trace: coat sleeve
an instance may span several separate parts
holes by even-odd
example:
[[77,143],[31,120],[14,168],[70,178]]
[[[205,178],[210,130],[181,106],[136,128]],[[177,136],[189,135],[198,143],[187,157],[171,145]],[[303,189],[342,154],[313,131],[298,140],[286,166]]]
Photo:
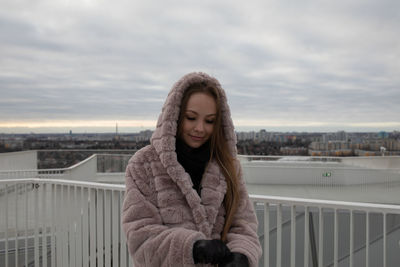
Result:
[[261,256],[262,250],[257,233],[258,223],[252,202],[250,201],[242,174],[241,167],[238,163],[239,193],[240,199],[238,207],[233,219],[231,227],[227,235],[227,245],[231,251],[241,253],[247,256],[251,267],[256,267]]
[[151,198],[155,193],[149,192],[150,188],[145,182],[146,174],[142,164],[132,162],[127,166],[126,177],[126,191],[123,204],[122,219],[122,223],[127,239],[128,248],[135,265],[140,266],[194,266],[194,262],[192,252],[192,248],[195,241],[201,239],[205,239],[205,236],[200,232],[178,227],[169,227],[163,224],[159,210]]

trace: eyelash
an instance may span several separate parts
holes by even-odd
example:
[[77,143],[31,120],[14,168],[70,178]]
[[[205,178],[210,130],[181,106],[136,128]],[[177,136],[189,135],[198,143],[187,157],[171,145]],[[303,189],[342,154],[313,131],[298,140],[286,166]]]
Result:
[[[206,120],[206,123],[210,124],[214,124],[214,120]],[[196,118],[192,117],[185,117],[189,120],[192,121],[196,120]]]

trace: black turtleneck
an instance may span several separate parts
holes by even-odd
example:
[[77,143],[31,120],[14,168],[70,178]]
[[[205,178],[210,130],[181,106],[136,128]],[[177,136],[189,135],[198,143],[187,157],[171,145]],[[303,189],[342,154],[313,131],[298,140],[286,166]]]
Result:
[[177,138],[176,143],[176,148],[177,158],[178,162],[182,165],[185,170],[190,176],[192,180],[193,187],[198,193],[200,195],[201,190],[200,186],[203,174],[206,166],[210,159],[210,143],[209,141],[204,144],[198,148],[192,148],[185,143],[182,139]]

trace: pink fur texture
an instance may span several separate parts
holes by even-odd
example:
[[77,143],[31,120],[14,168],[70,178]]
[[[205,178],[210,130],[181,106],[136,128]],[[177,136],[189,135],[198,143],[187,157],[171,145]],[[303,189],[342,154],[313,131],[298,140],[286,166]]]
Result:
[[[137,152],[129,162],[126,172],[126,193],[123,205],[122,222],[127,238],[128,245],[135,267],[146,266],[194,266],[192,251],[193,243],[200,239],[219,239],[223,228],[225,211],[223,204],[224,196],[227,189],[227,184],[218,164],[214,161],[210,162],[203,176],[201,198],[192,187],[191,179],[177,160],[175,149],[175,140],[181,99],[184,91],[193,83],[204,81],[211,83],[221,92],[222,100],[221,104],[223,123],[231,154],[236,158],[236,137],[225,93],[217,80],[204,73],[190,73],[181,78],[172,88],[163,107],[157,123],[157,127],[151,139],[151,144]],[[234,252],[239,252],[246,255],[252,267],[258,266],[258,261],[262,252],[257,234],[257,228],[258,224],[252,204],[249,199],[242,176],[240,174],[240,204],[227,238],[227,246]],[[240,173],[240,165],[236,164]]]

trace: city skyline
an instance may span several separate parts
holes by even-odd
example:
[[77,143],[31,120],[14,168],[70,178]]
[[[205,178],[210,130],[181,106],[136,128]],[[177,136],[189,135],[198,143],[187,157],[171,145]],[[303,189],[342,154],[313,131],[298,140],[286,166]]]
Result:
[[[87,134],[91,134],[122,135],[143,133],[149,131],[153,132],[156,127],[122,127],[119,125],[114,124],[114,126],[106,127],[103,128],[99,127],[90,128],[90,127],[75,128],[61,127],[55,129],[59,130],[54,130],[55,128],[16,128],[20,131],[17,131],[13,128],[9,128],[8,131],[0,131],[0,135],[20,135],[39,134],[50,135],[55,134],[57,135],[78,134],[82,135]],[[313,128],[313,130],[303,128],[281,127],[276,128],[256,127],[235,127],[235,133],[258,133],[262,132],[288,134],[299,134],[303,133],[310,134],[317,133],[321,134],[328,133],[334,133],[334,134],[343,132],[346,133],[398,133],[400,130],[396,129],[392,129],[386,130],[382,128],[375,129],[371,128],[365,128],[365,130],[355,129],[326,129],[328,128],[323,129]],[[33,131],[38,129],[40,131]]]
[[[317,133],[301,132],[269,132],[264,129],[257,131],[236,131],[238,154],[251,155],[266,155],[329,156],[391,156],[400,155],[400,132],[370,132],[366,133],[338,131],[339,132],[321,132]],[[133,133],[120,133],[116,125],[116,131],[112,133],[72,133],[74,132],[55,134],[0,134],[0,152],[6,152],[26,150],[40,150],[53,151],[72,150],[77,151],[82,150],[103,151],[113,149],[126,150],[139,149],[149,143],[154,132],[149,130]]]
[[400,89],[400,37],[398,33],[400,2],[392,0],[318,1],[255,1],[245,4],[239,1],[140,1],[77,1],[61,1],[40,0],[27,2],[7,1],[0,2],[0,133],[59,132],[112,132],[117,122],[122,133],[155,128],[157,118],[169,90],[178,79],[188,72],[203,71],[217,78],[227,94],[233,120],[237,130],[264,129],[275,131],[392,131],[400,129]]
[[[64,123],[66,121],[33,123],[28,127],[29,123],[12,123],[6,126],[0,122],[0,133],[10,134],[11,133],[19,134],[32,133],[67,133],[71,131],[75,133],[111,133],[115,132],[116,125],[118,124],[118,133],[133,133],[148,130],[155,130],[156,121],[120,121],[117,123],[114,121],[82,121],[70,122]],[[396,123],[383,123],[373,125],[369,123],[361,124],[362,123],[334,125],[330,124],[306,123],[302,126],[302,122],[295,122],[291,125],[285,127],[286,123],[278,124],[278,122],[274,122],[269,125],[265,126],[260,125],[256,126],[236,124],[234,119],[235,129],[237,131],[255,131],[266,130],[270,132],[336,132],[340,131],[353,132],[378,132],[382,131],[391,132],[400,130]]]

